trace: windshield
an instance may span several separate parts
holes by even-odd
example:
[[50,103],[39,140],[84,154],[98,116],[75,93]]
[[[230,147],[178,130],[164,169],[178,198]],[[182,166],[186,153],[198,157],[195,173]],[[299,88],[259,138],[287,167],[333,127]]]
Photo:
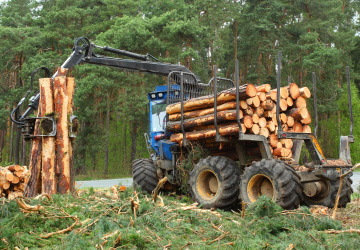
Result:
[[154,102],[151,103],[152,107],[152,132],[163,131],[165,130],[165,126],[166,108],[166,103]]

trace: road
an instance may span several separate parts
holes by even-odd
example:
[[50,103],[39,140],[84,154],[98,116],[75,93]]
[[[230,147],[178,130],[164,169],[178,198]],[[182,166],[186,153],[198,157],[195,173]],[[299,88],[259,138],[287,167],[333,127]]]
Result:
[[[132,178],[125,178],[123,179],[112,179],[102,180],[82,181],[77,181],[77,186],[81,188],[87,187],[100,188],[109,188],[112,186],[120,184],[128,187],[132,185]],[[351,177],[353,181],[352,188],[353,186],[354,191],[358,191],[358,188],[360,184],[360,172],[354,172],[353,176]]]

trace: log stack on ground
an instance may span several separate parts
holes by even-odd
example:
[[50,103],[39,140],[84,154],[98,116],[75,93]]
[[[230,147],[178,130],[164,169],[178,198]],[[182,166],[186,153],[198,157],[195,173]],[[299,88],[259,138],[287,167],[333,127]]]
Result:
[[[291,139],[279,140],[277,138],[278,123],[276,117],[277,89],[271,89],[269,84],[257,86],[250,84],[246,84],[239,87],[239,116],[243,133],[251,134],[259,134],[265,136],[268,140],[275,158],[286,157],[292,158],[292,151],[293,143]],[[311,118],[305,102],[311,95],[310,90],[306,87],[300,89],[296,83],[292,83],[287,86],[280,89],[280,118],[281,126],[284,132],[296,132],[311,133],[311,129],[309,125]],[[210,95],[186,100],[183,104],[184,110],[183,118],[185,134],[186,139],[192,141],[198,141],[214,139],[216,132],[214,124],[214,95]],[[236,92],[235,87],[227,90],[222,91],[217,94],[217,119],[220,135],[233,137],[239,134],[239,129],[236,119]],[[166,111],[169,116],[169,120],[167,124],[167,131],[172,132],[171,141],[181,144],[184,138],[181,129],[181,103],[176,103],[167,106]],[[205,147],[210,144],[204,143]]]
[[10,199],[14,199],[18,197],[22,197],[28,180],[29,174],[29,172],[26,166],[15,165],[11,165],[11,166],[4,167],[0,167],[0,198],[3,197]]

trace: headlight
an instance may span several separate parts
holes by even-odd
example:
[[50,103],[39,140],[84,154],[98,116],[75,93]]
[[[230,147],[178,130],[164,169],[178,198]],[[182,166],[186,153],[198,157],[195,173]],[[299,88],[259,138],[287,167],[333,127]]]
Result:
[[158,96],[160,98],[164,97],[163,96],[163,93],[159,93]]
[[175,93],[175,96],[177,96],[181,93],[179,91],[175,91],[174,95]]
[[151,94],[151,98],[154,99],[156,98],[156,94]]

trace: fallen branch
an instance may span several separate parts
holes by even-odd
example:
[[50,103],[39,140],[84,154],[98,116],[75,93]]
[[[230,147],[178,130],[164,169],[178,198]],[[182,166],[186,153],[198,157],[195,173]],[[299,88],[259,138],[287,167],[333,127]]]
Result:
[[25,203],[23,199],[17,199],[16,201],[18,205],[23,213],[30,212],[34,212],[39,211],[45,208],[39,205],[33,206],[32,206]]
[[153,196],[152,199],[154,202],[155,204],[157,199],[158,193],[160,189],[165,183],[167,181],[167,177],[166,176],[158,182],[157,187],[153,190],[152,194],[153,192]]
[[45,239],[50,237],[56,234],[62,234],[72,230],[79,222],[79,220],[76,215],[75,217],[72,217],[75,221],[72,225],[67,228],[63,229],[64,230],[59,230],[55,232],[49,233],[45,235],[40,235],[41,238],[45,238]]
[[349,233],[358,233],[360,236],[360,230],[358,229],[354,229],[342,230],[338,230],[331,229],[323,231],[328,234],[334,234]]
[[228,232],[227,232],[223,234],[215,239],[208,243],[208,245],[212,245],[211,244],[222,239],[227,235],[231,232],[230,231]]

